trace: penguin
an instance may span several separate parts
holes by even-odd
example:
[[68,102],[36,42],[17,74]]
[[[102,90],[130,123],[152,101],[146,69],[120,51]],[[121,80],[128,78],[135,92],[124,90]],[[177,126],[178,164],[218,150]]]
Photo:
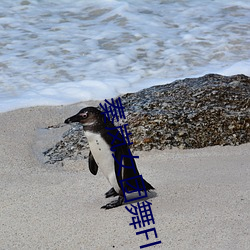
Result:
[[[124,203],[124,195],[119,181],[132,177],[138,176],[139,174],[134,158],[132,158],[134,168],[131,167],[131,159],[125,157],[122,159],[122,155],[129,155],[129,148],[126,143],[121,145],[123,138],[121,134],[111,121],[108,120],[101,111],[94,107],[86,107],[81,110],[75,115],[66,119],[64,123],[68,124],[76,122],[80,123],[83,127],[84,132],[89,144],[90,149],[88,161],[90,171],[93,175],[97,174],[99,167],[113,188],[104,194],[107,197],[118,196],[118,199],[111,202],[100,208],[109,209],[120,206]],[[124,185],[124,190],[132,191],[134,189],[130,186],[135,186],[135,180],[131,180],[127,182],[131,185],[128,185],[126,181]],[[144,179],[143,180],[146,191],[153,189],[155,188]],[[119,175],[118,176],[119,168],[119,163],[121,160],[123,165],[128,167],[122,167]],[[139,188],[143,187],[142,181],[138,180]],[[111,147],[116,147],[115,151],[111,151]],[[120,139],[115,139],[115,136]],[[114,154],[115,158],[111,155]]]

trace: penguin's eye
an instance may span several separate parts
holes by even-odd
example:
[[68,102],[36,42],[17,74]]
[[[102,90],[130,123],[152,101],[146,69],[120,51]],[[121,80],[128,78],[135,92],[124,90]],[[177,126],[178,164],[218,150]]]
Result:
[[82,118],[86,119],[88,117],[88,113],[87,112],[79,114]]

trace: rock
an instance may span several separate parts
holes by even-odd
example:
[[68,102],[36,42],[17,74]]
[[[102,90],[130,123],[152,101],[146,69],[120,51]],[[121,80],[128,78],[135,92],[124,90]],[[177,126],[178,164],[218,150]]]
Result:
[[[145,150],[158,149],[162,150],[166,148],[178,147],[183,149],[192,148],[198,148],[217,145],[238,145],[244,143],[250,142],[250,78],[244,75],[236,75],[230,77],[212,74],[197,78],[189,78],[182,80],[178,80],[170,84],[155,86],[140,91],[136,93],[132,93],[121,96],[122,102],[125,108],[128,127],[128,132],[131,132],[130,141],[135,142],[132,146],[132,150]],[[81,127],[76,125],[64,134],[62,141],[57,143],[54,147],[44,152],[44,155],[50,159],[47,161],[52,163],[65,158],[87,157],[81,154],[88,146]]]

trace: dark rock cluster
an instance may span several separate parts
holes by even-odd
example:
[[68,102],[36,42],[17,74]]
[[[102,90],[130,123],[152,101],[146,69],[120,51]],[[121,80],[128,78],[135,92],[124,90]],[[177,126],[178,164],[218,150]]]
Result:
[[[145,150],[158,149],[162,150],[166,148],[177,147],[184,149],[193,148],[199,148],[216,145],[238,145],[244,143],[250,142],[250,78],[244,75],[237,75],[228,77],[214,74],[210,74],[197,78],[189,78],[182,80],[178,80],[170,84],[155,86],[145,89],[136,93],[132,93],[121,96],[122,102],[125,109],[129,132],[131,132],[130,141],[133,141],[132,150]],[[43,153],[49,158],[49,162],[54,162],[58,159],[71,158],[76,158],[81,155],[82,150],[87,147],[85,138],[82,130],[79,125],[70,129],[63,137],[62,141],[58,142],[55,146]]]
[[133,135],[134,148],[138,150],[149,150],[153,148],[162,149],[169,147],[192,148],[199,148],[216,145],[238,145],[250,141],[250,78],[243,75],[239,75],[228,77],[210,74],[203,77],[180,80],[174,82],[170,84],[152,87],[133,94],[127,94],[121,98],[128,112],[128,121],[130,130]]
[[[46,158],[45,164],[46,163],[48,163],[53,164],[59,161],[61,161],[67,158],[70,159],[75,160],[79,158],[86,158],[88,154],[85,149],[89,149],[88,144],[81,125],[79,124],[73,124],[69,130],[65,132],[62,136],[62,140],[58,142],[52,147],[45,151],[43,153]],[[49,128],[55,128],[53,127],[55,126],[51,127]]]

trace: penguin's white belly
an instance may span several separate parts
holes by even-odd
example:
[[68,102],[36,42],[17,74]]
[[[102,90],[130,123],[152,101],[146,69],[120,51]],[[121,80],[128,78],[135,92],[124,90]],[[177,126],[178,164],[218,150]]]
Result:
[[86,130],[85,134],[88,140],[89,146],[96,163],[110,183],[112,187],[116,190],[114,191],[119,192],[120,189],[117,180],[115,172],[114,159],[112,155],[112,150],[111,152],[110,147],[100,135],[101,134],[94,133],[87,131]]

